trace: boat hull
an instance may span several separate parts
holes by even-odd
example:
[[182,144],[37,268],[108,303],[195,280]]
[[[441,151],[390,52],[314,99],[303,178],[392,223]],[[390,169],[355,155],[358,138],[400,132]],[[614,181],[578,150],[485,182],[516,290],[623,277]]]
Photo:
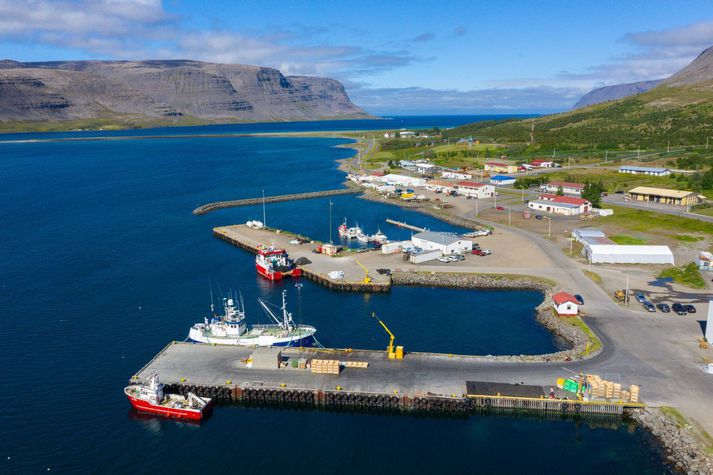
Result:
[[210,405],[209,405],[202,409],[182,408],[175,408],[158,405],[155,405],[147,401],[126,394],[127,398],[134,409],[141,412],[159,415],[165,417],[183,420],[201,421],[204,415],[204,413],[210,409]]
[[194,343],[218,345],[251,347],[249,348],[273,346],[292,347],[311,347],[315,345],[314,332],[304,336],[296,338],[284,337],[279,337],[260,339],[259,337],[255,338],[232,338],[212,337],[204,335],[197,331],[191,330],[188,339]]
[[280,280],[288,276],[295,277],[299,277],[302,273],[300,268],[294,268],[287,272],[275,271],[271,271],[258,264],[256,264],[257,273],[266,279],[273,281]]

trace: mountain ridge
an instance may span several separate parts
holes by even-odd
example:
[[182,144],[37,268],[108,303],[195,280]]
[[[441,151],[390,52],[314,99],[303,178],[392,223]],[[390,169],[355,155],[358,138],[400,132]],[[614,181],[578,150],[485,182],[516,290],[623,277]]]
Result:
[[138,122],[190,120],[194,122],[298,120],[370,117],[367,113],[351,102],[342,84],[331,78],[300,76],[286,76],[276,69],[262,66],[210,63],[188,60],[20,62],[7,59],[0,61],[0,122],[23,121],[42,121],[59,122],[77,120],[106,119],[130,120]]

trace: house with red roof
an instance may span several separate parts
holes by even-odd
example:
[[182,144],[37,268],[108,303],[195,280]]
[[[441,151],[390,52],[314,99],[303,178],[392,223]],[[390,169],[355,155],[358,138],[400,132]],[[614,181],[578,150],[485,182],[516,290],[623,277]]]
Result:
[[593,205],[587,200],[582,198],[567,196],[560,196],[552,194],[541,194],[537,200],[533,200],[528,203],[528,208],[538,211],[542,211],[547,213],[560,214],[570,216],[590,213]]
[[554,308],[558,315],[565,316],[576,316],[578,313],[578,301],[573,295],[563,291],[557,293],[552,296]]

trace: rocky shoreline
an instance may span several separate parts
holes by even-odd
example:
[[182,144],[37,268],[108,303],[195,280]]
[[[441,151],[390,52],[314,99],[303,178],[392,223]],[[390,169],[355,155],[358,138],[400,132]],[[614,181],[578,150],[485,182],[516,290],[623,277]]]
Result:
[[647,407],[632,412],[630,416],[653,436],[662,452],[664,461],[677,471],[682,473],[707,475],[713,473],[713,459],[707,454],[703,445],[695,435],[691,426],[681,422],[674,418],[665,414],[658,408]]
[[465,273],[456,273],[406,272],[398,271],[391,274],[392,285],[415,286],[426,286],[471,289],[495,289],[536,290],[542,292],[544,296],[543,302],[536,308],[536,321],[557,337],[565,341],[570,348],[553,353],[536,355],[490,355],[479,357],[488,361],[533,362],[552,361],[568,361],[574,359],[592,358],[602,350],[586,353],[589,337],[582,329],[568,324],[562,319],[554,315],[550,303],[551,290],[554,283],[532,277]]

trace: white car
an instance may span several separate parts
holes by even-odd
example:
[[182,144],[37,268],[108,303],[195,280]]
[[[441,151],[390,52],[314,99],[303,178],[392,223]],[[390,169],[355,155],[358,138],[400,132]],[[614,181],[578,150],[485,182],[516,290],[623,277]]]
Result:
[[445,263],[450,262],[449,258],[445,256],[442,256],[438,258],[439,261]]
[[488,249],[483,249],[480,251],[486,255],[490,255],[491,253],[492,252]]

